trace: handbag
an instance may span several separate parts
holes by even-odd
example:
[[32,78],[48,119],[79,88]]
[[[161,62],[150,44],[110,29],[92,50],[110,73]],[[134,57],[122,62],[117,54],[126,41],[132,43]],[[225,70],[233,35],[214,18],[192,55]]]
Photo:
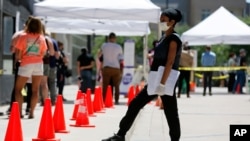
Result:
[[72,76],[72,70],[68,68],[66,68],[65,71],[65,75],[67,78]]

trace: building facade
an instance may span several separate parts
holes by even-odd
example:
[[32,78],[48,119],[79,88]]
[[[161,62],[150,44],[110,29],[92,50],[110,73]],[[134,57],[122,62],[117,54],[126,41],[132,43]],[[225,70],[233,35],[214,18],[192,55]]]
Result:
[[189,4],[188,6],[189,12],[187,20],[187,23],[191,26],[195,25],[206,18],[208,16],[220,7],[223,6],[231,12],[236,16],[238,17],[242,17],[245,16],[246,4],[245,0],[208,0],[189,0]]
[[0,0],[0,27],[1,25],[0,32],[0,104],[6,103],[6,102],[10,101],[11,90],[12,90],[14,83],[14,77],[12,73],[13,67],[12,55],[10,51],[10,43],[13,33],[21,29],[24,22],[25,22],[29,15],[31,15],[33,11],[33,0]]
[[175,8],[177,8],[181,10],[183,14],[183,18],[182,23],[184,23],[190,26],[193,26],[197,24],[204,19],[221,6],[223,6],[230,11],[236,16],[240,17],[244,16],[249,13],[248,11],[250,11],[247,5],[245,0],[152,0],[152,2],[158,6],[163,10],[168,7]]

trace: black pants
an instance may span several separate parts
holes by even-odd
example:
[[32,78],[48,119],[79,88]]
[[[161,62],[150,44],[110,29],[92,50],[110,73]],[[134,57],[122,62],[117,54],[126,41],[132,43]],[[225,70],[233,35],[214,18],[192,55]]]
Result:
[[31,104],[32,90],[32,83],[26,83],[27,91],[26,103],[27,102],[26,108],[26,112],[29,112],[30,110]]
[[213,92],[212,91],[212,78],[213,72],[211,71],[205,71],[203,74],[203,82],[204,80],[203,89],[204,87],[203,94],[207,93],[206,92],[206,88],[209,87],[209,93]]
[[[120,122],[119,128],[120,126],[120,128],[117,134],[120,136],[125,136],[127,131],[129,130],[133,123],[135,119],[141,108],[143,108],[147,103],[156,98],[157,98],[157,95],[151,95],[149,96],[147,92],[147,86],[145,86],[139,93],[131,102],[125,115]],[[171,140],[172,141],[179,141],[180,135],[180,124],[179,120],[177,104],[177,100],[175,95],[173,96],[163,95],[165,96],[161,96],[162,102],[164,106],[164,112],[169,126],[170,132],[169,132]],[[159,119],[154,119],[157,120]]]
[[232,92],[234,84],[236,79],[235,80],[236,73],[229,73],[228,87],[228,92]]
[[65,83],[65,75],[64,70],[60,69],[58,69],[57,72],[57,81],[58,93],[59,95],[63,95],[63,91]]
[[18,74],[19,66],[20,66],[20,62],[18,62],[15,64],[14,77],[14,83],[11,95],[11,99],[10,106],[8,110],[11,111],[12,103],[15,102],[15,85]]
[[178,95],[179,97],[182,89],[182,85],[183,87],[182,81],[185,80],[187,86],[186,91],[187,96],[189,96],[190,89],[189,85],[190,79],[190,71],[182,70],[180,70],[180,74],[178,82]]

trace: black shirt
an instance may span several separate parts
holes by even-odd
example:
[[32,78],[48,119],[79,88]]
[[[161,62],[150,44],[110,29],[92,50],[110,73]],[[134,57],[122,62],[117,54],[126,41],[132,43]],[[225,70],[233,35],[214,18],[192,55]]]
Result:
[[[92,61],[95,61],[93,57],[94,56],[89,55],[85,55],[81,54],[77,59],[77,61],[81,62],[80,63],[80,67],[85,66],[86,66],[90,65]],[[88,69],[84,69],[87,70],[92,70],[92,68]]]
[[[245,66],[244,63],[246,64],[247,60],[246,56],[242,56],[244,57],[240,57],[240,66]],[[246,69],[240,69],[244,71]]]
[[167,61],[168,55],[167,57],[169,50],[169,45],[171,41],[175,41],[177,44],[177,50],[175,59],[174,63],[172,67],[172,69],[178,70],[179,66],[179,64],[181,52],[182,43],[180,39],[176,33],[173,33],[167,36],[163,36],[158,43],[154,50],[154,58],[151,67],[151,71],[157,71],[159,66],[165,66]]

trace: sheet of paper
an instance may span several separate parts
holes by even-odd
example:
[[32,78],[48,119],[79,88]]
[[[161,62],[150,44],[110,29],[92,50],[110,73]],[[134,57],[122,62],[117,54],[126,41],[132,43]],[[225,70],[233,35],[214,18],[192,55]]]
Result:
[[[147,89],[148,95],[155,95],[158,93],[155,93],[157,86],[159,86],[161,79],[162,76],[165,68],[161,66],[158,69],[158,71],[150,71],[148,78],[148,85]],[[173,96],[174,88],[179,76],[180,72],[176,70],[174,70],[172,69],[165,83],[165,94],[168,95]]]

